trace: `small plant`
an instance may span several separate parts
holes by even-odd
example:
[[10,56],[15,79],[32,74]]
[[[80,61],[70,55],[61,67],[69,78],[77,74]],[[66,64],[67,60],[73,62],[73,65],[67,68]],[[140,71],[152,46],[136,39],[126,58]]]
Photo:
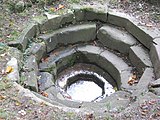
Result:
[[26,81],[26,77],[25,76],[21,76],[20,79],[20,84],[23,85],[24,85],[25,81]]
[[7,90],[5,89],[11,88],[12,85],[11,82],[9,82],[5,77],[1,79],[3,80],[0,81],[0,91]]
[[106,104],[106,105],[108,112],[111,108],[111,103],[109,102],[107,103]]
[[7,119],[8,114],[7,113],[4,109],[0,108],[0,119],[3,119],[1,120],[6,119]]
[[75,113],[71,112],[67,112],[67,117],[71,119],[75,117],[76,116]]
[[68,0],[68,2],[73,3],[79,3],[81,1],[79,0]]
[[112,120],[114,119],[110,116],[106,116],[105,119],[106,120]]
[[10,34],[10,35],[7,40],[9,41],[13,41],[17,39],[19,34],[19,32],[15,30],[13,30]]

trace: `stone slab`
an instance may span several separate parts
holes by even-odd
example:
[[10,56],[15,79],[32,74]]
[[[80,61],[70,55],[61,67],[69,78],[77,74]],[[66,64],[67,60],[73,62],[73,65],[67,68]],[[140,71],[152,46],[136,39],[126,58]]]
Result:
[[130,98],[130,94],[126,92],[122,91],[118,91],[113,94],[98,102],[94,103],[90,102],[86,102],[82,104],[82,109],[85,108],[87,108],[97,112],[101,112],[102,113],[106,111],[113,112],[121,112],[119,111],[123,110],[129,105],[130,101],[129,96]]
[[130,33],[136,38],[146,47],[149,49],[150,49],[152,42],[156,37],[160,37],[160,31],[158,29],[154,28],[150,28],[145,26],[139,25],[139,21],[134,19],[130,19],[130,22],[127,22],[127,24],[126,28],[129,33]]
[[21,78],[22,76],[25,80],[24,81],[25,87],[29,88],[29,89],[34,91],[37,92],[38,92],[38,85],[37,81],[38,79],[37,75],[39,75],[34,71],[29,71],[31,72],[26,72],[21,75]]
[[41,33],[43,33],[53,30],[60,28],[61,26],[66,24],[71,23],[74,21],[74,17],[73,13],[65,13],[67,14],[60,15],[56,15],[53,17],[49,19],[48,19],[40,24],[39,25]]
[[141,75],[144,71],[146,67],[152,67],[152,64],[149,56],[149,52],[144,48],[142,46],[136,45],[137,46],[132,46],[129,52],[129,58],[132,64],[137,68],[138,72],[140,72]]
[[73,5],[72,8],[74,11],[75,19],[77,22],[84,21],[96,21],[107,22],[108,15],[107,12],[107,8],[103,6],[103,7],[99,5],[95,6],[96,5],[87,5],[81,6],[77,5]]
[[[49,72],[56,76],[57,72],[57,70],[58,70],[62,67],[67,66],[67,64],[73,62],[71,61],[75,62],[71,59],[73,59],[73,54],[76,52],[74,48],[73,49],[71,48],[66,48],[65,50],[61,51],[56,54],[51,54],[47,59],[47,61],[42,61],[39,65],[39,67],[40,71],[44,71]],[[63,59],[64,58],[66,59]]]
[[107,22],[114,25],[122,27],[126,28],[125,27],[128,25],[126,24],[130,21],[127,19],[131,19],[132,18],[128,15],[124,13],[116,11],[117,10],[110,10],[109,8],[108,15],[108,21]]
[[20,70],[22,68],[23,64],[23,53],[21,51],[14,47],[9,47],[8,51],[10,55],[11,56],[17,59],[18,63],[18,68],[19,66],[18,70]]
[[29,54],[33,54],[36,58],[36,59],[38,63],[41,59],[46,53],[46,46],[44,42],[40,42],[42,43],[33,43],[31,44],[31,48],[29,48],[28,52],[29,50]]
[[151,28],[144,26],[143,26],[139,24],[139,20],[136,19],[124,13],[117,12],[116,10],[109,10],[108,15],[108,23],[122,27],[126,28],[126,30],[130,33],[136,38],[146,47],[150,49],[151,45],[152,42],[154,38],[159,37],[160,37],[160,32],[159,30],[155,28]]
[[90,41],[95,39],[96,35],[96,25],[94,24],[83,24],[81,25],[77,25],[61,29],[54,31],[52,33],[40,36],[39,38],[43,39],[47,46],[47,52],[49,52],[56,48],[58,44],[68,45],[69,44],[74,44],[80,42],[85,42]]
[[110,48],[114,50],[117,50],[122,53],[127,54],[128,54],[130,47],[136,44],[137,43],[135,38],[126,31],[125,31],[121,29],[121,30],[117,28],[110,26],[104,25],[106,26],[101,27],[98,32],[97,37],[103,45]]
[[156,76],[157,79],[160,78],[160,38],[158,38],[154,40],[154,42],[151,47],[150,54],[151,60],[154,68],[154,72]]
[[10,66],[10,68],[11,66],[13,70],[9,73],[7,75],[7,79],[8,79],[14,82],[19,82],[20,80],[19,70],[18,61],[16,58],[13,57],[7,62],[6,67]]
[[33,22],[31,22],[22,32],[18,39],[17,40],[15,44],[17,44],[17,46],[20,50],[24,51],[26,49],[29,39],[31,39],[36,36],[37,32],[37,24]]
[[[131,68],[122,60],[123,59],[110,52],[106,50],[100,54],[101,58],[99,59],[98,64],[99,66],[103,66],[103,70],[104,68],[116,81],[120,89],[123,85],[123,87],[127,87],[128,89],[129,85],[126,84],[126,83],[129,78],[131,74]],[[122,72],[126,72],[126,77],[125,78],[123,77],[125,74],[122,74]],[[121,77],[122,78],[124,79],[123,81],[122,81]]]
[[[115,79],[119,86],[123,86],[124,88],[128,88],[129,86],[127,83],[128,80],[131,75],[131,69],[121,58],[110,52],[102,48],[90,45],[84,45],[86,46],[80,46],[75,48],[77,49],[68,49],[59,53],[48,58],[47,62],[43,62],[39,65],[41,70],[45,70],[46,69],[51,68],[52,65],[55,65],[57,70],[61,69],[61,67],[66,66],[74,59],[73,64],[75,64],[75,62],[77,59],[83,63],[94,64],[105,70],[107,72]],[[81,54],[76,54],[76,53],[80,53]],[[79,57],[77,56],[80,55]],[[76,56],[75,58],[73,57]],[[80,60],[83,59],[82,61]]]
[[135,89],[137,89],[131,94],[134,96],[138,96],[143,95],[149,91],[148,87],[149,87],[150,82],[154,81],[155,80],[155,76],[153,70],[153,68],[146,68],[144,72],[137,85],[136,87],[135,85]]
[[160,79],[157,79],[157,80],[150,82],[150,87],[160,87]]
[[39,85],[39,89],[40,91],[44,91],[49,88],[49,87],[54,86],[54,80],[53,75],[47,72],[40,72],[39,75],[38,83]]
[[[88,63],[92,63],[100,67],[101,68],[102,68],[107,72],[115,79],[119,86],[119,87],[122,86],[126,88],[127,87],[129,87],[127,83],[128,80],[131,75],[131,69],[122,59],[110,52],[101,48],[95,46],[85,45],[87,46],[79,47],[78,47],[77,51],[83,52],[81,53],[85,55],[83,58],[88,58],[85,60],[88,60],[83,62]],[[121,78],[123,78],[123,82],[122,83]],[[125,73],[126,74],[121,74],[121,73]]]
[[77,102],[65,99],[65,95],[63,95],[61,94],[59,89],[55,87],[51,87],[45,91],[48,95],[48,98],[59,103],[69,107],[75,108],[79,108],[80,105],[81,107],[81,103],[79,102]]
[[89,9],[85,8],[87,9],[84,8],[84,14],[85,12],[84,17],[84,19],[87,21],[97,21],[106,22],[107,20],[107,11],[98,11],[94,9],[90,8]]
[[37,58],[33,55],[31,55],[25,60],[23,68],[24,71],[36,71],[34,72],[38,73],[38,65],[36,59]]

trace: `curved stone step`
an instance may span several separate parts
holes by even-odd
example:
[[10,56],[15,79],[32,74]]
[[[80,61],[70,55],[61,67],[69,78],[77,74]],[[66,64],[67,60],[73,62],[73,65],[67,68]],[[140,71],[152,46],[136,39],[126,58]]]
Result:
[[131,62],[137,69],[140,74],[142,74],[144,71],[146,67],[152,67],[152,64],[149,56],[149,52],[144,48],[142,46],[136,45],[137,46],[132,46],[129,52],[129,58]]
[[[84,63],[89,63],[94,64],[106,71],[115,79],[117,83],[119,88],[123,86],[123,88],[128,88],[129,86],[127,82],[128,82],[129,78],[132,74],[131,73],[131,67],[128,66],[121,58],[110,52],[101,48],[95,46],[89,45],[85,45],[87,46],[80,46],[75,49],[76,48],[71,49],[73,50],[63,51],[55,56],[50,57],[49,59],[53,59],[52,60],[51,64],[49,61],[40,63],[40,69],[43,70],[47,69],[54,65],[56,66],[55,69],[57,70],[62,68],[60,67],[66,66],[70,61],[74,60],[73,63],[73,65],[75,60],[76,62],[76,59],[81,60],[82,58]],[[82,56],[76,57],[72,57],[77,53],[79,53],[79,51]],[[84,56],[83,57],[83,58],[80,57]]]
[[47,52],[49,52],[55,49],[60,44],[64,45],[73,44],[80,42],[85,42],[93,40],[96,38],[96,24],[83,24],[81,25],[77,25],[64,28],[53,31],[52,33],[39,36],[39,38],[43,39],[46,44],[47,48]]
[[154,44],[153,42],[152,44],[150,52],[150,56],[152,61],[152,63],[154,67],[154,71],[157,79],[160,78],[160,38],[158,38],[154,40]]
[[115,50],[117,50],[122,53],[128,54],[130,47],[136,44],[137,42],[137,40],[130,34],[128,32],[121,29],[121,30],[114,27],[105,25],[106,26],[101,27],[98,32],[97,36],[100,41],[103,45]]

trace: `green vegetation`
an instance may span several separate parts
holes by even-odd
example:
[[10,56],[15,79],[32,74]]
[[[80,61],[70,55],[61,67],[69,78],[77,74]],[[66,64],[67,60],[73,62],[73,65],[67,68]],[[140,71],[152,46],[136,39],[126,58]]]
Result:
[[73,3],[79,3],[81,1],[79,0],[68,0],[68,2]]
[[107,110],[110,110],[111,108],[111,103],[109,102],[107,103],[106,104]]
[[1,79],[0,82],[0,91],[7,90],[5,89],[11,88],[12,84],[12,83],[7,80],[6,77],[3,77],[2,81]]
[[2,119],[7,119],[8,114],[4,109],[0,108],[0,119],[1,119],[4,120]]
[[76,116],[76,114],[72,112],[67,112],[66,114],[69,119],[77,117]]
[[15,30],[14,30],[10,32],[10,38],[9,36],[7,40],[9,41],[13,41],[17,39],[19,34],[19,32]]

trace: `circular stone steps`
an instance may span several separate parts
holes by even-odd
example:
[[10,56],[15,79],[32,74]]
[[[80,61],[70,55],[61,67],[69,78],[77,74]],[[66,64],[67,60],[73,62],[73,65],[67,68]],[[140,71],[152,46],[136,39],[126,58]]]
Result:
[[[160,70],[160,32],[155,28],[148,28],[144,26],[139,26],[139,22],[135,19],[123,13],[119,13],[114,11],[108,11],[105,9],[100,9],[75,6],[69,13],[61,15],[54,15],[50,18],[43,16],[39,19],[34,19],[24,30],[17,41],[11,42],[9,44],[10,46],[19,48],[9,48],[11,52],[14,49],[14,53],[10,52],[12,56],[17,59],[17,65],[20,67],[15,69],[15,59],[11,59],[8,63],[8,65],[12,66],[17,73],[9,73],[7,77],[23,85],[27,88],[31,90],[32,97],[37,100],[44,100],[49,105],[55,105],[64,109],[67,107],[71,107],[71,109],[77,108],[81,111],[94,111],[101,114],[107,111],[114,111],[122,108],[125,109],[130,104],[135,103],[129,99],[135,97],[137,98],[145,94],[149,91],[148,87],[150,83],[154,84],[154,88],[152,89],[152,84],[150,87],[155,93],[160,94],[159,86]],[[94,65],[100,69],[101,69],[112,78],[111,82],[116,82],[116,86],[118,91],[98,102],[75,102],[64,98],[55,84],[58,77],[65,70],[79,63]],[[48,94],[48,98],[43,96],[39,93],[44,91]],[[109,108],[105,107],[108,103]],[[18,70],[22,68],[22,72]],[[18,78],[20,73],[20,79]],[[32,92],[36,95],[35,97]]]

